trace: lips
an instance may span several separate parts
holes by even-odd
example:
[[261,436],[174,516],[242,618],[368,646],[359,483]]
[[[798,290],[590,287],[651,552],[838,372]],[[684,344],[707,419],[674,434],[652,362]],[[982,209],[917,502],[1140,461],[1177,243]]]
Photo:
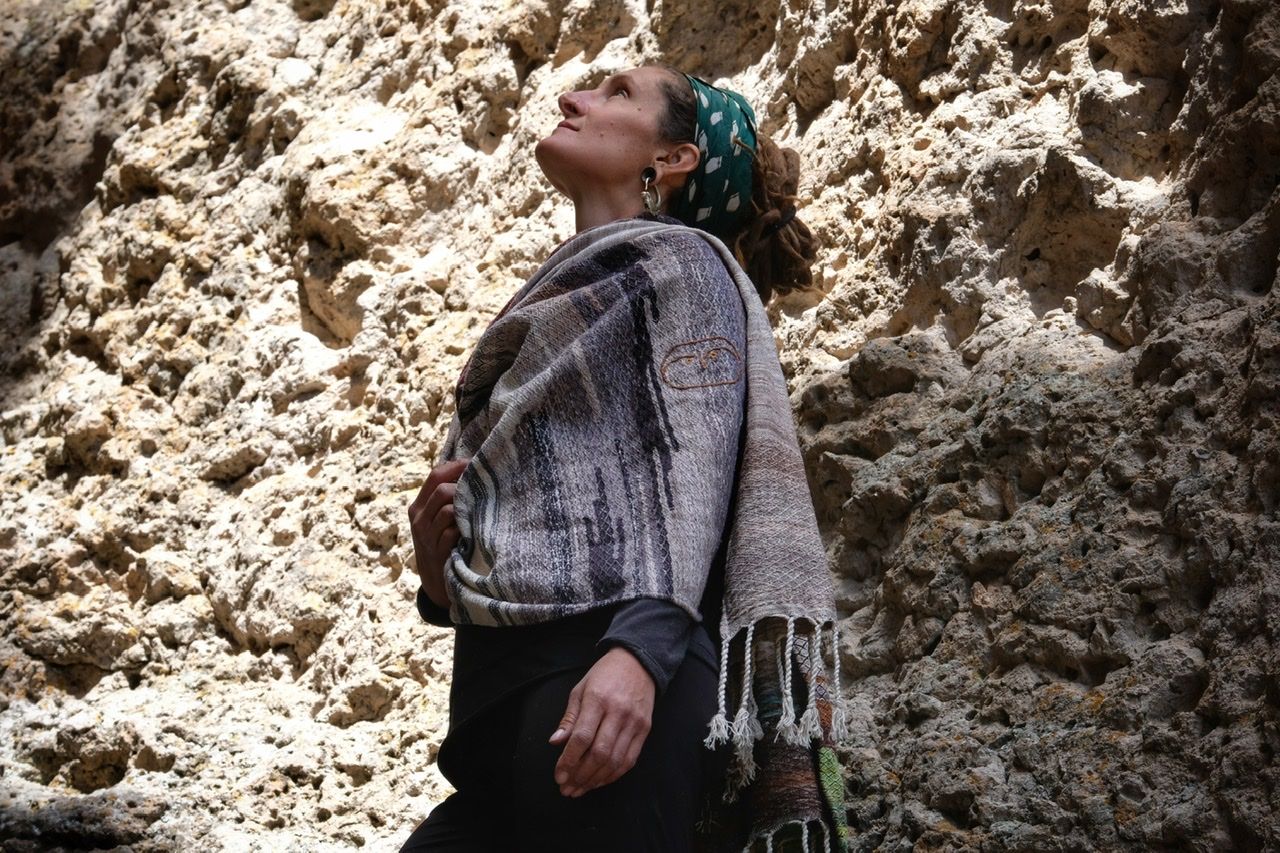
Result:
[[577,132],[577,128],[573,127],[569,122],[570,121],[565,120],[557,125],[557,129],[564,128]]

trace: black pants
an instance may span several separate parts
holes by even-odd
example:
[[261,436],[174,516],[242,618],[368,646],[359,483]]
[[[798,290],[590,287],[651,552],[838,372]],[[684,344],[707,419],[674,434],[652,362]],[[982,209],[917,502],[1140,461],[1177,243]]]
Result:
[[455,762],[466,766],[449,768],[457,792],[438,805],[405,842],[400,853],[533,853],[569,851],[573,853],[684,853],[691,849],[693,829],[706,789],[720,785],[728,755],[724,748],[709,751],[702,742],[717,704],[717,673],[692,655],[687,657],[654,707],[652,726],[635,766],[616,781],[576,798],[562,797],[552,775],[562,749],[547,742],[564,712],[569,692],[588,670],[576,669],[546,677],[503,701],[502,705],[455,734],[466,737],[465,748],[454,749]]

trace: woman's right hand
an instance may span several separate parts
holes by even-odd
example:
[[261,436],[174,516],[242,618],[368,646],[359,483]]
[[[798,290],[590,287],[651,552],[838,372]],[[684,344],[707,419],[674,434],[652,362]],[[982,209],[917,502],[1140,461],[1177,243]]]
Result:
[[450,602],[444,581],[444,566],[460,535],[454,516],[454,496],[457,482],[470,460],[459,459],[442,463],[433,468],[426,481],[408,508],[416,568],[428,597],[439,607],[449,608]]

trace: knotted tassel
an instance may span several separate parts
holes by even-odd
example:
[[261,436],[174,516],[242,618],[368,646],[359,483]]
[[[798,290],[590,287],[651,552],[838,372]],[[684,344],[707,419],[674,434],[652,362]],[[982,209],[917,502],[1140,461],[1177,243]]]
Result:
[[821,722],[817,706],[817,683],[816,679],[818,668],[822,666],[821,649],[821,629],[816,629],[808,635],[810,647],[809,665],[807,669],[807,680],[808,688],[807,707],[800,719],[798,727],[802,736],[811,739],[822,739]]
[[848,717],[845,698],[843,694],[841,682],[841,652],[839,640],[839,623],[835,622],[832,629],[834,699],[832,728],[834,740],[842,742],[848,739]]
[[776,738],[780,738],[788,744],[803,747],[807,746],[808,740],[805,731],[797,724],[795,704],[796,686],[794,672],[796,653],[796,639],[795,622],[794,618],[788,620],[786,641],[784,649],[784,661],[782,691],[782,711],[780,716]]
[[718,685],[719,699],[718,711],[709,723],[709,732],[703,743],[709,749],[727,741],[729,737],[729,726],[727,717],[728,667],[729,648],[731,640],[727,631],[727,623],[722,622],[722,634],[719,681]]
[[743,783],[749,782],[754,778],[756,767],[753,755],[753,738],[758,736],[759,722],[754,719],[755,703],[752,689],[755,623],[748,626],[744,650],[744,670],[741,701],[732,724],[731,731],[735,754]]

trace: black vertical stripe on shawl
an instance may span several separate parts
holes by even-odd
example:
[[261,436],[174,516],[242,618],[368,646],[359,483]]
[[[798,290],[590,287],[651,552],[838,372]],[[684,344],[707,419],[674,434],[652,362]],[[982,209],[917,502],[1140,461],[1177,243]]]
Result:
[[534,480],[541,502],[546,530],[551,543],[547,556],[552,572],[552,593],[558,603],[568,604],[574,601],[572,577],[574,553],[568,520],[560,494],[561,484],[557,475],[553,444],[550,439],[546,413],[531,411],[517,424],[513,440],[520,449],[521,457],[529,459],[533,466]]
[[626,564],[626,534],[621,516],[615,516],[609,503],[602,469],[597,465],[594,470],[597,497],[592,502],[594,517],[584,519],[587,529],[588,567],[593,599],[597,601],[611,600],[625,588],[627,580],[623,573],[623,568]]
[[[656,323],[661,321],[656,284],[641,263],[649,257],[642,245],[623,244],[600,252],[580,265],[582,281],[613,280],[629,305],[631,320],[629,357],[611,365],[608,374],[610,380],[596,389],[606,411],[625,411],[634,415],[633,425],[647,466],[644,479],[655,501],[661,495],[670,509],[674,501],[670,480],[673,453],[679,452],[680,446],[669,416],[660,381],[649,325],[650,315]],[[652,555],[658,566],[662,585],[660,594],[670,595],[674,588],[669,538],[664,514],[654,513],[652,529],[646,531],[655,541],[656,553]],[[643,555],[639,555],[633,578],[625,580],[621,575],[623,561],[610,568],[591,562],[592,570],[607,569],[598,576],[593,570],[593,591],[596,600],[606,600],[626,586],[627,580],[638,581]],[[573,305],[589,328],[603,313],[592,298],[574,295]],[[615,441],[615,450],[624,474],[622,479],[630,503],[635,499],[630,490],[630,467],[620,446]]]

